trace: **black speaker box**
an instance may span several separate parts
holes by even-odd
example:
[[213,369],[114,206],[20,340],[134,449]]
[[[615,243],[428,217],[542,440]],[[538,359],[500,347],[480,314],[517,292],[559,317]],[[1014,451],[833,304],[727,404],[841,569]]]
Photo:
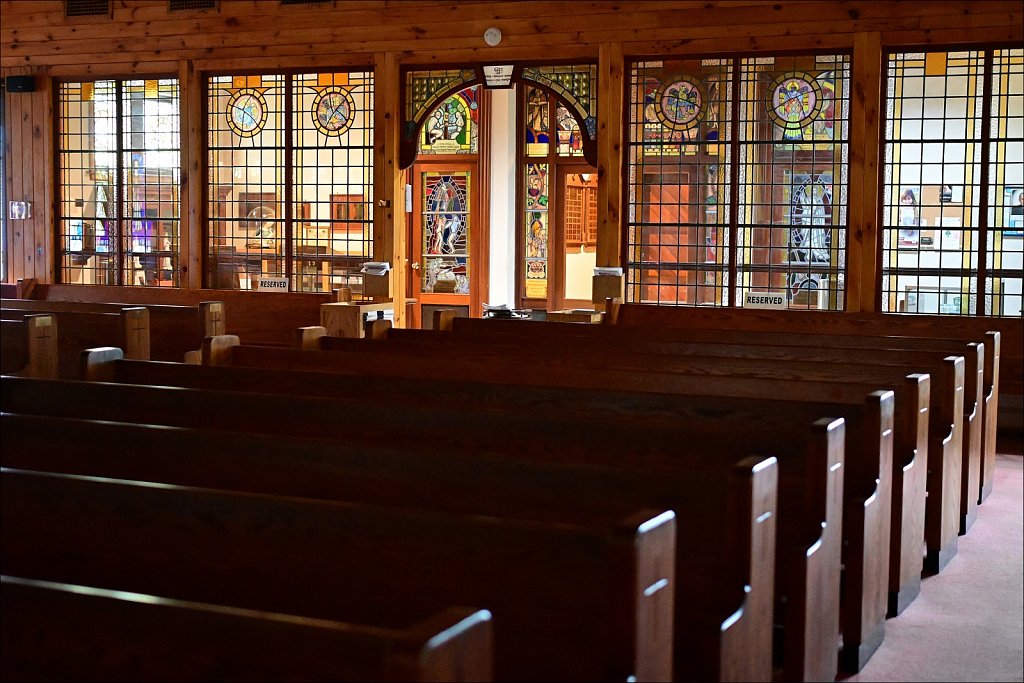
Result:
[[7,76],[5,85],[7,92],[35,92],[35,76]]

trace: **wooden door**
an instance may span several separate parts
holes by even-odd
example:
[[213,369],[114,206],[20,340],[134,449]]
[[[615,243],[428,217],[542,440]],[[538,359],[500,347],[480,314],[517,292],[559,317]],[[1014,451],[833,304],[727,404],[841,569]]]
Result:
[[593,308],[592,295],[593,269],[596,264],[597,220],[597,171],[588,165],[560,165],[557,172],[558,210],[554,226],[553,244],[550,279],[551,287],[549,303],[552,311],[576,308]]
[[440,307],[456,309],[457,314],[478,317],[481,313],[482,265],[486,255],[482,250],[483,240],[476,234],[479,215],[477,163],[472,162],[441,162],[437,163],[418,163],[413,166],[413,196],[410,287],[412,296],[416,301],[412,313],[412,327],[430,327],[430,311]]

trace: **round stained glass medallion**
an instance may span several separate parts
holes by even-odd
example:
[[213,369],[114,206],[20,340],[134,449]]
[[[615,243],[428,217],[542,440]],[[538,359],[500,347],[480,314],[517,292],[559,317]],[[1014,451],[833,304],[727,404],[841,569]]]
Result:
[[233,94],[227,104],[226,115],[229,126],[234,133],[242,137],[252,137],[261,131],[265,123],[267,115],[266,101],[260,91],[252,89],[242,89]]
[[774,123],[782,128],[782,136],[784,140],[803,140],[803,128],[811,124],[817,117],[822,107],[823,100],[820,86],[812,75],[800,72],[782,74],[774,80],[769,89],[770,99],[767,103],[767,113]]
[[352,96],[348,91],[338,88],[325,88],[315,98],[311,110],[313,121],[318,130],[322,133],[329,136],[337,136],[348,130],[352,123],[355,106]]
[[654,103],[655,113],[659,121],[669,129],[681,131],[689,130],[699,124],[704,112],[705,98],[702,88],[692,80],[685,78],[679,78],[664,82],[655,93]]

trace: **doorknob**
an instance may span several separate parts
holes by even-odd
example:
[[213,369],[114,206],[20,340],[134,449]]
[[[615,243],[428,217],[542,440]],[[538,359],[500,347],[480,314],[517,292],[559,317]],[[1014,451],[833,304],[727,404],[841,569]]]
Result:
[[415,270],[419,270],[421,268],[421,264],[418,262],[413,262],[410,266],[411,268]]

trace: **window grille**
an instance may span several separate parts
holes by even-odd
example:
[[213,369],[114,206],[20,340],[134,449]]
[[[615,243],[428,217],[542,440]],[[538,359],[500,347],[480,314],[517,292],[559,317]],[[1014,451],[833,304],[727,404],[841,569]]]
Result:
[[67,283],[172,286],[178,284],[180,197],[180,146],[179,91],[177,79],[115,80],[61,83],[59,87],[59,214],[57,218],[60,280]]
[[111,16],[111,6],[109,0],[65,0],[65,16],[69,17],[86,16]]
[[209,287],[255,289],[259,277],[288,277],[291,291],[326,291],[347,286],[358,296],[361,291],[360,266],[372,257],[373,109],[373,75],[367,71],[286,75],[214,76],[209,79],[208,138],[210,181],[208,192],[209,237],[207,276]]
[[891,53],[888,58],[883,184],[881,309],[885,311],[930,314],[1021,316],[1024,230],[1024,50],[992,50]]
[[627,301],[675,305],[742,306],[745,292],[785,292],[787,308],[842,309],[845,262],[849,95],[849,57],[844,55],[799,55],[748,59],[688,59],[633,62],[629,74],[627,177]]

